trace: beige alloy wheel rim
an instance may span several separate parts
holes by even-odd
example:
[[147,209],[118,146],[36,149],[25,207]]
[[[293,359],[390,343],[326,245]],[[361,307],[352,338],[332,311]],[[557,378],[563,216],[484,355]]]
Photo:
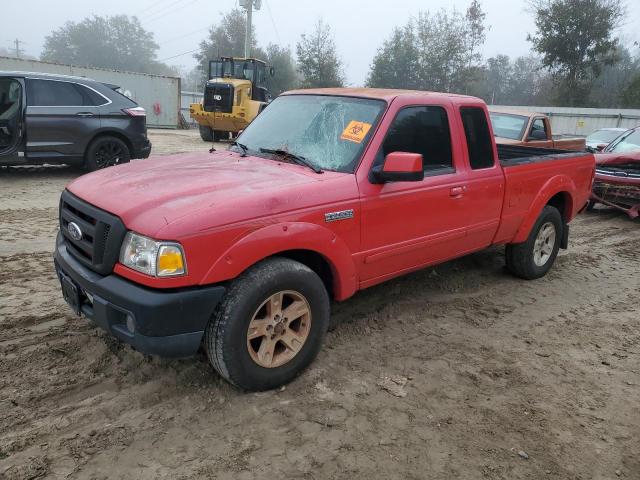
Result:
[[296,291],[280,291],[265,300],[255,312],[249,325],[247,336],[247,347],[250,355],[254,362],[263,368],[274,368],[284,365],[293,359],[302,349],[310,333],[312,318],[310,306],[305,297]]
[[534,256],[534,263],[539,267],[544,266],[552,256],[556,240],[556,229],[553,223],[547,221],[540,229],[535,241],[533,250]]

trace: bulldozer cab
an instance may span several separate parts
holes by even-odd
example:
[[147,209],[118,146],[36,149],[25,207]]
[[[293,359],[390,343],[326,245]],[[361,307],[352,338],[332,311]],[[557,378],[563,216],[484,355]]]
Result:
[[209,79],[231,79],[246,80],[251,83],[252,100],[263,102],[267,102],[270,100],[268,90],[266,84],[268,74],[273,75],[273,67],[267,67],[266,63],[258,59],[222,57],[218,60],[209,61]]

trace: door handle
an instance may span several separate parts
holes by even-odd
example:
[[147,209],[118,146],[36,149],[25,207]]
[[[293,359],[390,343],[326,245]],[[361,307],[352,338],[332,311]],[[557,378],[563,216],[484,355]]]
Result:
[[465,191],[466,191],[466,186],[455,186],[457,187],[452,187],[450,191],[450,196],[455,198],[459,198],[463,196]]
[[82,113],[78,113],[77,116],[82,117],[93,117],[94,115],[93,113],[89,112],[80,112]]

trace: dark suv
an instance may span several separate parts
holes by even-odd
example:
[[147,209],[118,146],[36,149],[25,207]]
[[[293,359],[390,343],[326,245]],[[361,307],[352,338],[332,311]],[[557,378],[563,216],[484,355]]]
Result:
[[98,82],[87,78],[24,72],[0,72],[0,165],[67,164],[94,170],[140,158],[147,158],[151,151],[151,144],[147,137],[145,110],[130,99],[116,91],[118,86]]

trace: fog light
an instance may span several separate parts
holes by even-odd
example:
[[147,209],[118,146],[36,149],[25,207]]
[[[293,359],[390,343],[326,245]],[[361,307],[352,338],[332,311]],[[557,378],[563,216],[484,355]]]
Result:
[[133,317],[127,314],[126,323],[127,328],[132,334],[135,333],[135,323]]

